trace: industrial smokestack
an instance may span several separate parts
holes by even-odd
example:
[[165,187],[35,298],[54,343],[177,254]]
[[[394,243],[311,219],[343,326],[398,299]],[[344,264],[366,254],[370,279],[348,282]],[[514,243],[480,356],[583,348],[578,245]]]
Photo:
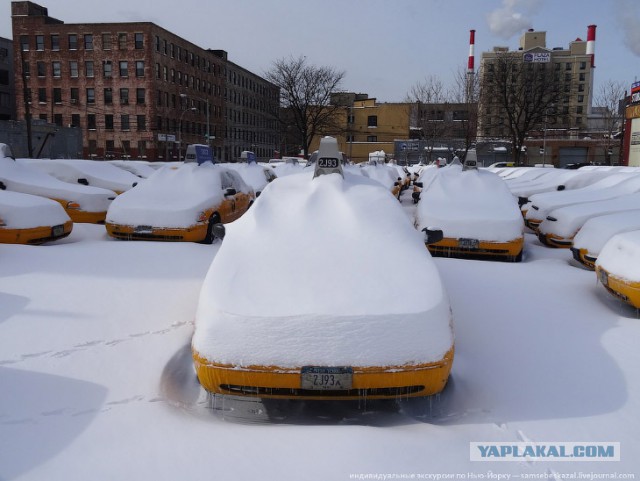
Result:
[[595,57],[595,49],[596,29],[597,25],[589,25],[588,28],[586,54],[591,57],[591,67],[594,68],[596,63],[594,61]]
[[470,30],[469,56],[468,59],[468,71],[467,69],[468,74],[472,74],[474,72],[475,46],[475,30]]

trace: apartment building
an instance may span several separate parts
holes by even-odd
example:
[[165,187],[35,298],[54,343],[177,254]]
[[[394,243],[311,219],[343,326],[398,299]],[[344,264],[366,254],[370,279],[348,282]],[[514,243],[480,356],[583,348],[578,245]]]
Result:
[[[192,143],[210,144],[217,159],[234,160],[227,120],[234,103],[229,72],[239,67],[229,64],[226,51],[202,48],[150,22],[67,24],[48,15],[48,9],[29,1],[13,1],[12,8],[17,117],[40,119],[62,126],[72,126],[83,130],[83,156],[87,158],[137,158],[153,160],[177,160],[183,157],[186,145]],[[279,94],[277,87],[252,74],[253,83],[256,87],[251,101],[265,116],[277,109]],[[253,142],[255,146],[265,151],[277,134],[264,131],[258,139],[265,139],[263,143]],[[270,124],[262,123],[268,131]]]
[[13,70],[13,42],[9,39],[0,37],[0,120],[15,120],[15,86]]
[[[508,130],[501,120],[506,118],[499,101],[497,93],[492,93],[498,71],[506,62],[515,71],[512,77],[517,83],[528,77],[516,74],[537,65],[543,66],[550,70],[548,78],[552,85],[550,89],[557,97],[558,101],[550,115],[553,120],[553,128],[566,129],[586,129],[593,91],[593,74],[594,70],[592,42],[578,38],[569,44],[568,48],[558,47],[546,48],[546,32],[530,29],[521,36],[519,49],[514,51],[504,47],[494,47],[492,51],[482,53],[480,72],[480,85],[485,94],[481,96],[479,107],[478,130],[478,138],[503,138],[508,136]],[[527,95],[526,86],[513,85],[513,91]],[[587,33],[595,38],[595,26],[590,26]]]

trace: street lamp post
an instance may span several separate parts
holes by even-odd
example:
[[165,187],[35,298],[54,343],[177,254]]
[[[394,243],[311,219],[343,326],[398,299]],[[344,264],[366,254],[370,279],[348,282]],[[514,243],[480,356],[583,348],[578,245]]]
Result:
[[[211,147],[210,146],[210,138],[211,140],[210,131],[210,108],[209,99],[207,98],[193,97],[195,99],[206,102],[206,124],[207,122],[206,132],[207,146]],[[180,97],[184,99],[188,99],[188,95],[184,93],[180,93]]]
[[189,111],[195,112],[197,110],[195,107],[191,107],[182,111],[179,121],[179,134],[178,143],[179,147],[178,156],[178,161],[182,161],[182,123],[184,115]]

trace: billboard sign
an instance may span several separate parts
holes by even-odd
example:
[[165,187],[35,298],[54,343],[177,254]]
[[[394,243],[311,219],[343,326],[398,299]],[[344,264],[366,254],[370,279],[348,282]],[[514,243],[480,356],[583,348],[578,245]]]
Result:
[[636,82],[632,84],[631,89],[631,104],[635,104],[640,103],[640,82]]
[[523,61],[526,63],[549,63],[551,60],[551,52],[532,52],[523,54]]

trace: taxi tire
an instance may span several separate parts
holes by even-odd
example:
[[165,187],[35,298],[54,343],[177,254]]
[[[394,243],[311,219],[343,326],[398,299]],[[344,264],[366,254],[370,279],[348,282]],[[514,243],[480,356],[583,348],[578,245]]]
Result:
[[217,223],[221,223],[220,218],[218,214],[214,214],[209,217],[207,228],[206,235],[202,242],[204,244],[212,244],[215,239],[215,236],[213,232],[213,226]]

